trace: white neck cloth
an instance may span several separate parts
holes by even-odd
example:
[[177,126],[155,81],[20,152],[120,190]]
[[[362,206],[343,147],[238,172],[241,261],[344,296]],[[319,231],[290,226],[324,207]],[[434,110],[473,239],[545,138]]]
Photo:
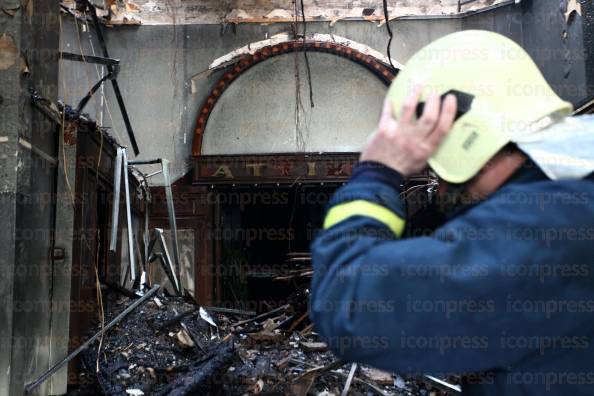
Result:
[[538,165],[547,176],[553,180],[580,179],[587,176],[594,171],[594,115],[583,115],[585,116],[567,117],[544,129],[514,137],[511,140]]

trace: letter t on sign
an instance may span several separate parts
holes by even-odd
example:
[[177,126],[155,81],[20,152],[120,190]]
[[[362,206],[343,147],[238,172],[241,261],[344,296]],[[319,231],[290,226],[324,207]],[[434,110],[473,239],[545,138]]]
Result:
[[316,162],[307,162],[307,167],[308,171],[307,172],[307,176],[315,176],[317,175],[316,168]]
[[252,176],[256,176],[257,177],[261,176],[261,171],[262,167],[266,164],[262,163],[256,163],[252,164],[246,164],[246,168],[252,170]]

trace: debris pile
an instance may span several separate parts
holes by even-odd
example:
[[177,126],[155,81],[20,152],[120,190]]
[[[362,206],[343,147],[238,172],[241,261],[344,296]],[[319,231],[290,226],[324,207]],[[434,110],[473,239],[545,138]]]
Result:
[[[383,372],[370,367],[341,363],[319,338],[308,319],[307,304],[288,303],[258,315],[254,312],[214,307],[200,307],[180,297],[160,297],[152,298],[131,313],[82,354],[84,370],[78,381],[84,384],[71,394],[140,395],[240,395],[251,394],[284,395],[413,395],[434,396],[446,394],[421,381]],[[122,297],[114,303],[106,321],[117,315],[130,305],[130,298]]]

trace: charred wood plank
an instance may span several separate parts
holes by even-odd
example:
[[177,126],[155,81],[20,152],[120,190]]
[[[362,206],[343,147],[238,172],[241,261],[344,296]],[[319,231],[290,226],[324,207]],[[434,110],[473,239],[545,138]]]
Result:
[[247,311],[235,309],[226,308],[218,307],[210,307],[206,306],[203,308],[210,312],[227,314],[243,316],[256,316],[256,312],[252,311]]
[[209,354],[210,358],[202,363],[194,365],[187,370],[192,372],[191,374],[178,378],[175,382],[158,392],[157,395],[164,396],[164,395],[175,396],[186,396],[200,394],[207,394],[203,390],[208,388],[210,379],[217,378],[216,373],[230,364],[235,354],[234,345],[234,339],[230,338],[229,340],[219,345],[213,352]]
[[294,330],[304,321],[309,317],[309,311],[307,311],[294,322],[293,323],[288,329],[288,332],[292,332]]
[[253,318],[238,322],[237,322],[231,326],[235,327],[239,326],[264,319],[274,315],[275,314],[279,312],[285,311],[290,307],[290,303],[282,306],[262,314],[257,316]]
[[176,315],[170,319],[164,322],[157,327],[157,330],[163,330],[173,325],[179,324],[181,320],[199,311],[200,307],[201,306],[197,306],[197,307],[191,309],[187,311],[180,313]]

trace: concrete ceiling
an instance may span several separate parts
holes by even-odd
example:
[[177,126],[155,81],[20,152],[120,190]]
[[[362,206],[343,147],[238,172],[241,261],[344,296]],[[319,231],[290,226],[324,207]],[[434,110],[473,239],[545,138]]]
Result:
[[[112,24],[139,24],[152,25],[175,24],[272,23],[292,22],[296,19],[293,1],[281,0],[95,0],[96,4],[106,3],[106,17],[107,9],[111,10],[109,17]],[[367,20],[378,23],[385,22],[381,0],[354,0],[350,1],[334,0],[303,0],[306,19],[312,21],[328,21],[332,23],[341,20]],[[437,16],[452,15],[481,9],[506,2],[506,0],[462,0],[460,7],[457,0],[388,0],[390,19],[405,16]],[[65,4],[74,3],[74,0],[63,0]],[[301,19],[301,13],[299,8],[296,12]]]

